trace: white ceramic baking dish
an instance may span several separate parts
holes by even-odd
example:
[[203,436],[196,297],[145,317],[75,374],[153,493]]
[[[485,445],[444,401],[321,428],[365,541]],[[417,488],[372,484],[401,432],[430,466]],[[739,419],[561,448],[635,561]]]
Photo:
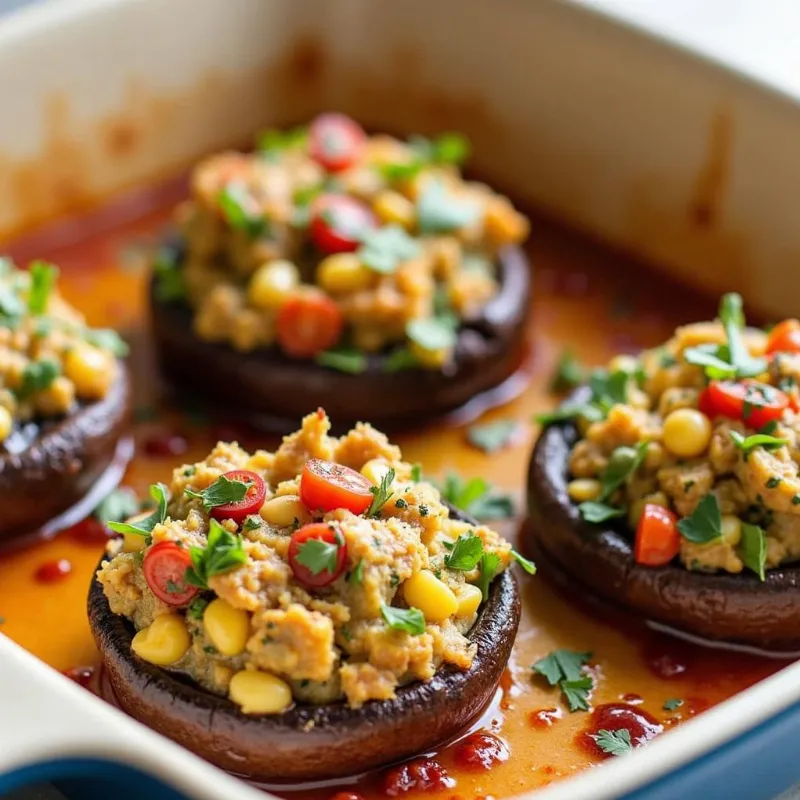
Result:
[[[605,9],[602,15],[576,4],[549,0],[406,0],[402,3],[347,0],[47,0],[0,20],[0,238],[175,170],[215,147],[245,142],[262,126],[302,120],[322,108],[340,108],[376,127],[400,130],[463,129],[475,142],[480,172],[517,195],[702,287],[743,290],[753,304],[776,314],[795,312],[799,286],[789,280],[800,253],[800,226],[795,225],[794,194],[800,178],[800,110],[788,90],[773,91],[711,59],[684,38],[682,50],[641,33],[653,20],[632,17],[639,30],[606,16],[613,2],[585,2]],[[80,690],[0,636],[0,794],[25,781],[86,775],[121,780],[113,795],[157,797],[264,798]],[[543,791],[537,798],[576,798],[720,796],[766,798],[800,778],[800,763],[792,750],[800,729],[800,671],[797,664],[663,737],[641,751]],[[146,772],[161,783],[139,783]]]

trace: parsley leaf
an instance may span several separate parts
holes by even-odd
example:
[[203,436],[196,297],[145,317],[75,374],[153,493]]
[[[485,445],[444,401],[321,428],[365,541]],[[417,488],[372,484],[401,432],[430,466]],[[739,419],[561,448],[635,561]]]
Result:
[[420,366],[419,361],[408,348],[404,347],[395,348],[392,352],[387,355],[382,365],[382,371],[386,373],[392,373],[404,370],[416,368]]
[[663,709],[667,711],[673,711],[683,706],[684,702],[682,699],[674,698],[670,698],[665,701],[663,705]]
[[189,497],[201,499],[205,513],[216,507],[239,502],[245,498],[249,487],[248,483],[238,480],[230,480],[223,474],[205,489],[197,492],[187,488],[184,493]]
[[314,538],[305,539],[298,547],[295,560],[310,571],[315,576],[327,571],[332,576],[336,571],[339,551],[343,543],[342,535],[337,531],[337,541],[331,542],[322,539]]
[[366,517],[373,517],[378,515],[383,505],[395,494],[390,490],[395,477],[395,471],[392,467],[383,477],[378,487],[370,487],[370,491],[373,495],[372,501],[366,512]]
[[226,221],[232,228],[243,231],[251,238],[258,238],[268,233],[269,229],[268,219],[258,214],[253,208],[255,204],[244,185],[237,183],[231,183],[222,189],[217,198],[221,210]]
[[586,377],[584,369],[573,353],[569,350],[564,350],[561,355],[557,364],[555,372],[551,380],[550,387],[551,391],[558,393],[565,392],[583,383]]
[[583,673],[583,667],[588,663],[592,656],[591,652],[579,652],[563,649],[559,649],[552,652],[535,663],[532,667],[533,671],[544,676],[551,686],[558,685],[568,705],[570,711],[583,710],[588,710],[588,695],[593,687],[593,682],[590,676]]
[[525,572],[532,575],[536,574],[537,570],[535,563],[526,558],[516,551],[512,549],[511,554],[512,558],[520,565]]
[[306,127],[300,126],[289,130],[267,129],[258,134],[256,148],[261,154],[271,160],[277,158],[282,151],[294,147],[300,147],[306,144],[308,137],[308,131]]
[[450,195],[441,181],[434,181],[425,186],[417,202],[418,224],[419,233],[430,234],[449,232],[473,224],[480,217],[481,209],[476,203]]
[[741,530],[741,546],[740,550],[742,561],[747,567],[757,574],[763,583],[765,579],[766,545],[766,536],[764,530],[759,526],[742,522]]
[[199,596],[193,599],[189,605],[187,611],[187,615],[192,619],[198,622],[202,620],[206,608],[209,604],[209,599]]
[[788,440],[761,433],[751,435],[746,437],[734,430],[730,430],[729,434],[735,445],[739,449],[747,456],[751,451],[757,447],[761,447],[767,450],[773,450],[788,444]]
[[420,464],[416,463],[412,465],[410,478],[412,482],[417,483],[421,482],[423,480],[422,473],[422,469]]
[[456,328],[449,317],[432,317],[428,318],[416,318],[409,321],[406,326],[406,336],[425,350],[431,351],[452,349],[456,343]]
[[360,374],[367,370],[368,362],[367,357],[363,352],[350,348],[346,348],[342,347],[321,352],[316,355],[315,361],[318,365],[349,374]]
[[87,328],[82,332],[87,342],[99,348],[108,350],[116,356],[123,357],[127,355],[129,351],[128,345],[114,329],[95,329]]
[[474,477],[466,481],[456,474],[451,472],[446,477],[444,485],[440,490],[443,498],[453,506],[481,520],[509,518],[514,515],[514,505],[511,496],[493,493],[493,487],[483,477]]
[[47,359],[28,363],[24,369],[22,375],[22,381],[21,386],[17,393],[19,398],[24,399],[37,392],[47,389],[61,373],[61,367],[57,362]]
[[422,251],[420,243],[414,239],[401,227],[397,225],[390,225],[366,231],[361,238],[361,245],[357,251],[357,255],[363,264],[377,273],[385,275],[394,273],[400,264],[419,255]]
[[562,680],[559,685],[570,712],[574,712],[579,710],[588,711],[589,707],[588,696],[593,687],[593,681],[589,675],[572,680]]
[[721,514],[717,499],[713,494],[707,494],[699,502],[695,509],[689,517],[685,517],[677,523],[678,530],[685,539],[694,543],[703,544],[719,539],[722,535],[721,520]]
[[5,327],[16,329],[19,325],[25,309],[24,304],[18,293],[9,286],[0,286],[0,319]]
[[129,518],[139,512],[140,506],[136,493],[132,489],[121,487],[114,490],[102,500],[94,510],[93,514],[101,523],[106,524],[110,522],[119,522]]
[[578,507],[580,515],[584,520],[590,523],[597,524],[605,522],[611,519],[618,518],[625,514],[625,509],[614,507],[602,502],[592,501],[587,501],[581,503]]
[[190,584],[204,589],[208,588],[208,579],[216,575],[227,573],[246,562],[247,556],[243,548],[241,535],[233,536],[215,520],[211,518],[206,547],[191,546],[189,550],[192,566],[187,569],[185,581]]
[[45,313],[50,295],[59,275],[59,269],[55,266],[40,259],[32,263],[29,269],[30,273],[31,283],[28,298],[28,310],[33,315],[39,315]]
[[729,351],[727,345],[707,344],[702,344],[684,351],[684,358],[688,363],[703,367],[707,377],[714,380],[718,380],[735,378],[737,373],[736,367],[729,363]]
[[600,478],[601,490],[596,501],[589,501],[579,504],[579,510],[582,518],[588,522],[600,523],[622,515],[624,511],[610,505],[605,502],[626,480],[638,470],[645,458],[648,442],[641,442],[635,448],[624,446],[618,447],[612,452],[605,470]]
[[478,536],[473,534],[463,533],[458,538],[454,544],[452,549],[445,558],[445,565],[450,569],[462,571],[469,571],[475,568],[481,560],[484,551],[483,546],[483,540]]
[[187,296],[187,288],[184,277],[178,262],[178,253],[174,248],[166,247],[160,247],[156,253],[153,263],[153,272],[155,280],[155,296],[158,301],[166,303],[185,300]]
[[596,734],[591,734],[591,736],[602,751],[613,756],[619,756],[626,755],[632,752],[633,747],[629,730],[625,728],[623,728],[613,731],[605,729],[601,730]]
[[603,419],[604,414],[601,410],[591,403],[568,403],[562,405],[553,411],[545,412],[535,415],[534,420],[541,425],[549,425],[553,423],[573,420],[581,416],[588,421],[593,422]]
[[347,577],[347,583],[351,586],[361,584],[363,577],[363,559],[361,559]]
[[498,555],[494,553],[483,552],[480,561],[480,573],[475,585],[481,590],[484,602],[488,599],[489,589],[491,583],[498,571],[500,566],[500,559]]
[[157,506],[149,515],[133,523],[110,521],[107,525],[112,531],[123,534],[143,535],[148,543],[152,532],[157,524],[163,523],[166,518],[168,498],[169,497],[167,487],[161,483],[150,485],[149,491],[150,495],[156,502]]
[[417,608],[401,609],[382,603],[381,608],[382,617],[389,628],[406,632],[412,635],[422,635],[425,631],[425,620],[421,611]]
[[501,449],[510,443],[514,438],[519,429],[518,423],[513,420],[499,420],[494,422],[478,425],[472,425],[467,432],[467,440],[474,446],[488,453],[492,453]]

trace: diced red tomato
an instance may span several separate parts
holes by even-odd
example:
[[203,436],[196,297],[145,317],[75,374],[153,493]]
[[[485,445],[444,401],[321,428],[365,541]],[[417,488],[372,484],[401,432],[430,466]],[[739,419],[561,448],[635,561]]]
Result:
[[312,203],[310,212],[311,216],[309,230],[312,241],[325,254],[355,251],[359,246],[363,235],[376,227],[376,220],[371,210],[363,203],[357,199],[347,195],[325,194],[317,197]]
[[238,524],[242,523],[248,515],[258,513],[266,498],[266,485],[263,479],[257,474],[248,470],[236,470],[224,473],[223,477],[231,481],[239,481],[247,484],[247,490],[242,500],[213,507],[209,513],[214,519],[220,520],[232,519]]
[[373,498],[371,482],[360,473],[348,467],[333,462],[320,459],[310,459],[305,465],[301,476],[299,492],[301,501],[309,510],[327,512],[342,508],[349,510],[355,514],[361,514],[369,508]]
[[671,511],[655,504],[646,504],[638,524],[635,536],[634,558],[637,563],[647,566],[662,566],[667,564],[678,554],[680,547],[680,536],[677,526],[677,518]]
[[335,346],[340,339],[344,328],[344,316],[335,301],[321,293],[309,293],[291,297],[283,303],[278,314],[276,326],[276,338],[283,352],[294,358],[312,358],[319,353]]
[[312,121],[309,131],[309,145],[312,158],[329,172],[338,172],[353,166],[362,155],[367,137],[362,127],[349,117],[338,113],[325,113],[319,115]]
[[767,342],[766,353],[771,354],[780,352],[791,353],[800,353],[800,322],[796,319],[786,319],[775,326],[769,334]]
[[191,565],[191,559],[187,548],[183,548],[174,542],[164,541],[154,545],[146,551],[143,561],[143,571],[146,582],[153,593],[158,599],[171,606],[184,606],[198,593],[199,589],[187,583],[185,579],[186,571]]
[[750,428],[758,430],[770,422],[780,420],[784,411],[791,405],[788,395],[775,387],[752,380],[737,381],[729,380],[711,381],[699,397],[699,409],[712,419],[719,416],[742,421]]
[[[317,588],[327,586],[338,578],[344,570],[347,559],[347,549],[345,540],[341,532],[327,523],[311,523],[299,529],[292,535],[288,552],[288,560],[296,579],[308,587]],[[315,552],[312,557],[304,550],[312,540],[325,543],[327,551]]]

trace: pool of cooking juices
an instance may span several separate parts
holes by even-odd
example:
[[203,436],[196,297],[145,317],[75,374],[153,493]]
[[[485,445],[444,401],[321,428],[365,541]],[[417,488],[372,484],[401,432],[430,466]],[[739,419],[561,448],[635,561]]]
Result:
[[[452,742],[402,763],[320,785],[269,785],[278,794],[345,798],[414,795],[437,791],[454,797],[506,796],[543,786],[638,746],[782,668],[788,659],[705,647],[663,633],[635,616],[560,586],[542,562],[536,575],[514,566],[523,612],[511,656],[487,707]],[[532,449],[540,430],[535,415],[552,409],[586,374],[586,365],[602,365],[621,353],[635,353],[667,341],[678,325],[715,318],[716,302],[674,284],[577,233],[532,212],[530,235],[523,247],[533,271],[533,294],[524,331],[527,344],[514,363],[515,376],[501,405],[445,417],[432,427],[404,423],[389,438],[402,448],[403,463],[424,465],[424,474],[445,487],[445,498],[480,517],[522,554],[530,554],[525,535],[527,475]],[[115,328],[129,344],[136,451],[121,486],[144,498],[151,484],[168,481],[174,467],[203,461],[219,441],[239,443],[246,451],[277,449],[282,438],[253,428],[229,401],[224,415],[193,396],[171,394],[158,373],[149,323],[150,259],[172,225],[175,204],[189,194],[185,175],[110,201],[108,205],[24,235],[2,247],[21,267],[42,258],[61,267],[60,292],[96,328]],[[87,591],[111,532],[92,514],[50,540],[7,545],[0,555],[0,630],[52,666],[114,703],[86,617]],[[369,345],[371,330],[368,319],[355,333]],[[395,229],[395,250],[413,246]],[[206,364],[200,359],[191,366],[201,384]],[[212,320],[222,307],[204,311]],[[405,205],[386,212],[402,216]],[[475,292],[485,290],[475,276]],[[342,275],[349,263],[340,258]]]

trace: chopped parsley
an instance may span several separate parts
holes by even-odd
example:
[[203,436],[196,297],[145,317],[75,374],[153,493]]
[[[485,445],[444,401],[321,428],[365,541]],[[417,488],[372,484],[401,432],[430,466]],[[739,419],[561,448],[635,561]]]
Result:
[[522,567],[525,572],[532,575],[536,574],[537,570],[535,563],[526,558],[516,551],[512,549],[511,554],[513,560]]
[[425,631],[425,620],[421,611],[417,608],[401,609],[382,603],[381,606],[381,614],[387,626],[392,629],[406,632],[412,635],[422,635]]
[[500,566],[500,557],[494,553],[483,552],[480,561],[480,572],[475,585],[481,590],[484,602],[488,599],[489,589],[491,583],[498,571]]
[[450,551],[445,558],[445,566],[452,570],[465,571],[469,571],[475,568],[479,563],[484,552],[483,541],[479,536],[467,533],[463,533],[458,538]]
[[149,486],[149,494],[156,503],[156,508],[147,516],[133,523],[110,521],[107,525],[112,531],[123,534],[131,534],[144,536],[148,544],[150,540],[152,531],[157,524],[163,523],[166,518],[167,506],[169,496],[167,487],[160,482]]
[[435,316],[437,317],[411,319],[407,324],[405,332],[409,339],[427,351],[449,350],[453,348],[456,342],[457,329],[449,316]]
[[321,352],[316,355],[314,360],[318,365],[349,374],[360,374],[366,371],[368,364],[367,356],[362,352],[353,348],[342,347]]
[[220,191],[217,199],[225,220],[231,228],[245,232],[249,237],[254,239],[266,235],[269,231],[269,225],[268,220],[254,209],[255,203],[244,185],[237,183],[230,183]]
[[751,435],[746,437],[734,430],[730,430],[729,434],[736,447],[744,453],[745,458],[749,455],[751,451],[757,447],[761,447],[767,450],[773,450],[788,444],[788,440],[770,435],[761,433]]
[[598,524],[617,518],[624,516],[625,512],[624,508],[618,508],[602,502],[592,501],[586,501],[580,504],[579,509],[581,517],[587,522],[594,524]]
[[45,313],[51,293],[59,276],[59,271],[57,267],[45,261],[37,260],[32,263],[29,270],[31,282],[28,298],[28,310],[33,315],[39,315]]
[[399,265],[419,255],[422,251],[420,243],[409,235],[403,228],[397,225],[390,225],[366,231],[361,238],[361,245],[357,252],[360,261],[368,268],[380,274],[387,275],[395,272]]
[[418,226],[420,234],[433,234],[450,232],[470,225],[477,221],[482,210],[479,205],[471,201],[452,196],[440,181],[432,181],[424,187],[417,202]]
[[140,504],[136,493],[130,488],[121,487],[114,490],[102,500],[94,510],[93,514],[101,523],[118,522],[128,519],[140,511]]
[[400,182],[409,180],[414,177],[428,164],[448,165],[446,164],[460,165],[468,158],[470,150],[469,141],[463,135],[456,133],[445,133],[433,139],[429,139],[421,136],[414,136],[409,139],[409,146],[414,156],[408,161],[378,165],[378,169],[387,180]]
[[384,359],[382,365],[382,371],[386,373],[392,373],[419,367],[419,361],[409,349],[408,347],[404,346],[393,349]]
[[249,487],[248,483],[238,480],[231,480],[222,475],[206,488],[199,492],[189,489],[185,489],[185,494],[190,497],[200,499],[206,513],[216,507],[241,502],[245,497]]
[[410,478],[411,477],[411,482],[418,483],[423,480],[422,473],[422,469],[420,463],[416,463],[412,465]]
[[407,508],[408,504],[407,501],[402,498],[398,498],[395,503],[395,507],[398,509],[403,509]]
[[605,729],[599,730],[597,734],[592,734],[591,737],[602,751],[610,755],[617,756],[627,755],[632,752],[633,746],[629,729],[622,728],[614,731]]
[[631,377],[627,371],[619,370],[612,372],[602,369],[594,369],[589,377],[588,383],[591,393],[591,397],[589,401],[578,403],[573,402],[567,403],[551,412],[546,412],[536,415],[535,420],[543,425],[570,420],[580,417],[588,421],[593,422],[604,419],[609,411],[614,405],[627,403],[628,387]]
[[576,387],[585,381],[586,377],[584,368],[574,354],[569,350],[564,350],[561,355],[556,366],[556,369],[550,383],[550,388],[552,392],[560,393],[568,391]]
[[588,701],[589,694],[593,687],[592,678],[584,672],[584,668],[588,663],[593,655],[589,652],[579,652],[563,649],[559,649],[552,652],[532,665],[532,670],[545,678],[550,686],[559,686],[570,711],[588,710],[589,706]]
[[247,558],[240,535],[233,536],[215,520],[211,518],[206,547],[191,546],[189,550],[192,566],[187,569],[185,581],[190,584],[202,588],[208,588],[208,579],[216,575],[227,573],[246,562]]
[[209,599],[199,596],[193,599],[189,605],[187,611],[189,617],[196,621],[201,621],[203,617],[206,608],[209,604]]
[[663,705],[663,710],[670,711],[676,710],[684,705],[684,700],[677,698],[670,698],[665,701]]
[[155,281],[155,295],[157,300],[164,303],[182,301],[186,299],[187,293],[186,283],[178,262],[178,254],[175,249],[168,247],[162,247],[157,250],[153,263],[153,270]]
[[390,489],[395,477],[395,473],[394,469],[390,469],[382,478],[379,487],[370,487],[370,491],[373,496],[372,502],[366,512],[366,517],[373,517],[377,516],[384,505],[394,494]]
[[361,584],[363,577],[363,559],[361,559],[347,577],[347,582],[350,586]]
[[635,448],[624,446],[620,446],[613,451],[610,457],[606,468],[600,478],[601,490],[596,501],[588,501],[580,504],[579,509],[582,519],[596,524],[622,515],[624,511],[605,503],[627,479],[637,471],[645,459],[648,446],[648,442],[640,442]]
[[28,363],[24,369],[22,375],[22,381],[21,386],[17,393],[20,399],[24,399],[35,393],[47,389],[61,373],[60,365],[56,362],[48,359],[41,359],[43,360]]
[[472,425],[467,431],[467,438],[469,443],[487,453],[493,453],[503,448],[512,442],[519,430],[519,424],[513,420],[507,419],[479,425]]
[[741,528],[741,544],[740,551],[742,563],[758,575],[762,583],[765,579],[766,545],[766,536],[764,530],[759,526],[743,522]]
[[444,484],[440,489],[444,500],[457,508],[481,520],[498,519],[505,519],[513,516],[515,511],[513,501],[509,495],[495,493],[493,487],[483,477],[474,477],[466,481],[455,473],[450,472],[446,477]]
[[246,532],[252,531],[257,529],[261,527],[262,521],[261,517],[258,515],[251,515],[253,514],[247,516],[243,523],[242,530]]
[[269,160],[276,159],[284,150],[294,147],[300,147],[306,144],[308,137],[308,129],[302,125],[288,130],[268,129],[260,133],[257,138],[256,145],[258,152]]
[[315,576],[327,571],[331,576],[336,573],[340,550],[344,543],[344,539],[340,531],[336,530],[334,543],[318,538],[309,538],[299,544],[295,558],[296,562],[308,569]]
[[109,329],[97,329],[87,328],[83,330],[83,335],[88,343],[100,348],[109,350],[110,352],[119,357],[123,357],[127,355],[129,351],[129,346],[115,330]]
[[680,534],[688,541],[699,544],[704,544],[722,538],[722,527],[721,514],[717,499],[713,494],[707,494],[700,501],[691,515],[680,520],[677,525]]

